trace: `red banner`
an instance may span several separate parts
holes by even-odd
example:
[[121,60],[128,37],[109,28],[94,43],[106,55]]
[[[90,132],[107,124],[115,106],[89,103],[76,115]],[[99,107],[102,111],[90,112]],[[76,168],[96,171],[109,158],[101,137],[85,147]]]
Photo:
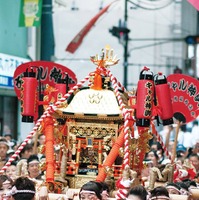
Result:
[[69,44],[66,49],[66,51],[71,52],[69,53],[74,53],[78,48],[81,44],[84,38],[90,30],[95,23],[100,17],[101,16],[104,14],[115,1],[111,3],[105,7],[95,16],[86,24],[83,28],[73,39]]
[[196,119],[196,118],[199,114],[199,84],[198,80],[189,76],[182,74],[170,74],[167,79],[170,86],[170,90],[172,101],[172,105],[175,119],[176,118],[180,118],[181,120],[179,121],[182,121],[186,123],[190,122]]
[[66,74],[68,74],[68,86],[71,87],[75,86],[77,82],[77,80],[76,76],[74,72],[68,68],[62,65],[56,63],[44,61],[32,61],[34,62],[30,62],[24,63],[17,67],[14,73],[13,82],[14,80],[14,88],[17,96],[20,100],[20,93],[22,82],[22,76],[24,72],[28,69],[28,71],[31,71],[31,68],[35,73],[36,71],[36,76],[37,80],[40,80],[43,85],[49,84],[50,86],[54,87],[58,78],[65,78]]

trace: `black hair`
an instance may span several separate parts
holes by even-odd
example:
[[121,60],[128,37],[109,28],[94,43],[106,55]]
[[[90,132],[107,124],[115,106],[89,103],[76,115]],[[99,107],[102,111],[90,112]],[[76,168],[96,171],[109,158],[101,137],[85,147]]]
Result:
[[193,120],[193,125],[198,125],[199,124],[197,120],[195,120],[194,122]]
[[164,153],[164,149],[163,149],[161,144],[159,143],[161,142],[153,142],[150,144],[150,148],[152,145],[157,145],[157,150],[162,150]]
[[128,195],[127,193],[127,197],[131,195],[135,195],[136,196],[142,200],[146,200],[147,198],[147,194],[148,194],[145,188],[141,185],[138,185],[130,189]]
[[42,133],[42,134],[39,134],[38,138],[39,140],[41,136],[42,138],[43,134],[44,136],[46,135]]
[[100,183],[102,186],[103,191],[106,190],[109,194],[110,190],[109,192],[109,187],[107,183],[103,182],[100,182]]
[[35,183],[31,180],[26,177],[20,177],[15,180],[14,185],[16,188],[16,189],[20,191],[21,190],[28,190],[33,192],[34,193],[26,192],[21,193],[19,192],[17,193],[12,195],[12,196],[14,199],[15,200],[32,200],[34,198],[35,194],[34,192],[36,192],[35,185]]
[[164,150],[161,144],[159,143],[161,142],[157,142],[157,148],[158,150],[162,150],[162,153],[164,153]]
[[199,178],[199,172],[197,172],[195,178]]
[[187,158],[189,158],[192,153],[193,155],[193,148],[191,147],[189,148],[188,149],[188,153],[186,157]]
[[9,136],[12,140],[12,134],[10,133],[6,133],[2,136],[6,137]]
[[27,160],[28,165],[31,161],[35,160],[39,161],[39,160],[38,156],[34,154],[35,155],[30,155],[30,156]]
[[0,138],[0,142],[4,143],[7,147],[9,150],[8,140],[7,142],[6,138],[2,137]]
[[176,182],[177,185],[181,187],[179,188],[186,189],[184,190],[188,191],[188,187],[187,184],[186,184],[183,182]]
[[170,186],[171,186],[177,189],[178,190],[180,190],[177,192],[181,193],[180,192],[181,187],[177,184],[172,182],[168,182],[170,183],[167,183],[166,188]]
[[193,153],[191,154],[190,154],[188,158],[192,157],[196,157],[199,161],[199,157],[198,154],[194,153]]
[[151,197],[165,196],[169,197],[169,194],[166,188],[162,186],[159,186],[150,191]]
[[12,161],[10,165],[12,165],[17,166],[17,162],[16,161]]
[[150,152],[154,152],[153,153],[157,160],[157,162],[159,158],[156,150],[151,149],[146,155],[146,158]]
[[188,179],[186,181],[182,181],[187,185],[188,188],[191,186],[197,187],[197,185],[195,181]]
[[157,142],[153,141],[150,145],[150,147],[154,145],[158,145]]
[[187,131],[186,124],[182,124],[184,125],[180,125],[182,126],[180,127],[183,132],[186,132]]
[[98,183],[100,182],[92,181],[90,181],[86,183],[81,187],[79,195],[79,199],[81,199],[81,191],[83,190],[96,192],[95,193],[98,199],[102,200],[102,196],[101,196],[103,189],[102,184]]
[[0,188],[2,188],[4,182],[7,180],[9,181],[12,186],[13,182],[13,181],[9,176],[2,174],[0,176]]
[[171,182],[170,182],[166,184],[166,188],[168,186],[172,186],[178,188],[176,189],[180,190],[180,186],[178,184]]
[[46,157],[43,153],[42,156],[41,155],[40,160],[43,159],[47,158]]
[[197,187],[197,185],[195,181],[193,180],[191,180],[189,184],[191,186]]
[[22,154],[26,153],[24,152],[26,151],[33,150],[33,145],[28,143],[27,143],[21,151],[19,155],[20,155],[21,158]]

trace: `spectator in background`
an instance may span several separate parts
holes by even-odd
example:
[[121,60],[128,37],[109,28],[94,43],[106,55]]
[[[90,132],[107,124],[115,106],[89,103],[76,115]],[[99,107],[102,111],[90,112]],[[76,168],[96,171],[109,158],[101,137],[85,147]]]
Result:
[[16,179],[16,173],[17,167],[16,166],[16,162],[13,161],[10,166],[7,167],[6,171],[6,175],[10,177],[13,181]]
[[158,159],[158,164],[165,164],[170,163],[170,160],[166,158],[164,154],[164,150],[160,143],[158,142],[154,142],[151,144],[151,148],[149,149],[154,150],[156,151],[159,158]]
[[4,134],[4,136],[8,143],[9,148],[7,152],[7,155],[8,159],[14,154],[16,150],[14,150],[14,148],[17,144],[17,143],[12,137],[11,133],[8,133]]
[[174,150],[174,141],[170,141],[168,147],[169,154],[172,155]]
[[28,158],[27,163],[27,167],[28,173],[30,178],[37,179],[41,179],[41,175],[39,167],[39,160],[37,155],[32,155]]
[[150,149],[153,150],[157,151],[158,149],[158,142],[152,142],[150,146]]
[[157,153],[158,152],[154,150],[150,150],[146,155],[146,159],[152,161],[152,166],[154,167],[158,165],[158,162],[159,158]]
[[14,150],[10,149],[7,151],[7,159],[8,159],[16,152]]
[[8,143],[6,139],[2,137],[1,139],[0,137],[0,169],[3,167],[8,159],[7,156],[7,152],[9,148],[9,147]]
[[12,138],[12,134],[8,133],[4,134],[4,136],[7,141],[9,146],[9,150],[12,149],[13,149],[13,148],[16,144],[17,142]]
[[46,138],[44,134],[40,134],[38,137],[37,143],[37,147],[35,151],[34,149],[36,155],[36,151],[39,158],[40,160],[41,158],[44,154],[45,144],[45,138]]
[[27,160],[30,156],[31,155],[33,154],[33,145],[28,143],[27,143],[21,151],[19,155],[19,161],[17,163],[17,173],[16,171],[17,176],[26,176],[28,172],[27,171]]
[[179,144],[183,145],[184,143],[184,135],[186,131],[186,124],[185,126],[184,124],[180,126],[178,134],[177,143],[178,144]]
[[9,199],[5,197],[5,194],[10,190],[11,190],[13,182],[11,178],[9,176],[5,175],[0,175],[0,199],[6,199],[4,200]]
[[145,167],[142,169],[141,174],[141,180],[144,182],[149,180],[150,171],[153,166],[153,162],[151,160],[145,159],[143,162],[143,163]]
[[187,150],[182,144],[178,144],[176,150],[176,152],[177,156],[176,154],[177,158],[181,157],[185,158],[187,154]]
[[46,138],[44,134],[40,134],[38,137],[39,146],[40,145],[44,145],[45,143],[45,138]]
[[31,155],[33,154],[33,145],[28,143],[27,143],[21,151],[19,155],[20,155],[20,159],[26,159],[27,160],[30,156]]
[[196,145],[196,141],[199,141],[199,127],[198,122],[196,119],[193,123],[192,131],[191,131],[192,145],[190,146],[195,146]]
[[180,128],[184,131],[183,138],[183,143],[182,143],[185,148],[190,149],[188,148],[192,147],[192,135],[190,131],[188,131],[187,126],[183,125],[185,126],[183,126]]
[[194,153],[198,155],[199,157],[199,141],[196,141],[195,145],[192,150],[192,153]]
[[165,153],[163,148],[159,142],[158,143],[158,148],[157,153],[159,158],[158,163],[158,164],[162,164],[163,165],[167,164],[171,162],[171,160],[165,156]]
[[146,167],[142,169],[141,175],[142,181],[147,181],[149,178],[150,171],[152,167],[157,167],[158,165],[158,160],[159,158],[157,154],[157,151],[153,150],[151,150],[146,154],[144,162],[146,166]]
[[167,135],[168,137],[169,135],[169,139],[168,143],[170,141],[174,141],[175,135],[175,131],[172,125],[167,125],[169,126],[163,126],[163,128],[159,133],[160,137],[161,135],[162,140],[164,143],[165,145],[167,142]]
[[2,175],[1,173],[0,178],[0,189],[3,190],[11,189],[13,183],[12,179],[8,176],[6,175]]
[[193,155],[192,153],[189,157],[189,160],[194,167],[196,171],[196,175],[199,171],[199,156],[198,155],[193,153]]
[[177,155],[177,158],[175,162],[176,164],[176,170],[178,168],[182,168],[185,158],[181,156],[178,157]]
[[199,172],[198,172],[195,177],[194,181],[196,182],[198,189],[199,187]]

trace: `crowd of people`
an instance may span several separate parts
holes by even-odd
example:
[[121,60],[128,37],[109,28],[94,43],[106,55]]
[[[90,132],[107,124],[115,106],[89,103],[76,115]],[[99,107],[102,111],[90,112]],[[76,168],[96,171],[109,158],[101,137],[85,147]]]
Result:
[[[167,145],[169,155],[172,156],[173,152],[176,152],[175,164],[173,176],[173,182],[168,182],[154,188],[148,188],[146,183],[150,178],[150,171],[154,166],[160,169],[170,163],[171,163],[171,158],[165,154],[165,149],[157,139],[155,136],[149,141],[150,148],[149,152],[146,153],[144,161],[145,163],[145,167],[142,171],[140,185],[129,188],[129,192],[126,198],[129,200],[137,200],[170,199],[170,195],[174,194],[190,196],[191,189],[197,189],[199,184],[199,130],[198,121],[195,121],[191,129],[187,126],[181,126],[177,143],[176,151],[174,149],[175,128],[172,126],[165,126],[159,133],[165,145]],[[37,188],[36,185],[37,181],[43,181],[45,178],[45,174],[41,172],[40,167],[41,160],[46,157],[35,149],[33,141],[27,143],[21,151],[16,160],[11,163],[11,165],[6,168],[5,173],[0,175],[0,198],[7,199],[11,198],[23,200],[24,199],[34,199]],[[102,183],[91,181],[82,186],[79,193],[78,198],[83,200],[88,199],[94,200],[96,199],[105,200],[108,198],[114,198],[113,189],[117,192],[117,186],[111,188],[106,181]],[[6,134],[0,138],[0,168],[2,168],[8,160],[10,156],[12,156],[20,145],[14,140],[10,134]],[[37,147],[45,144],[45,135],[41,134],[37,140]],[[188,127],[188,131],[184,129]],[[66,193],[66,199],[68,198]]]

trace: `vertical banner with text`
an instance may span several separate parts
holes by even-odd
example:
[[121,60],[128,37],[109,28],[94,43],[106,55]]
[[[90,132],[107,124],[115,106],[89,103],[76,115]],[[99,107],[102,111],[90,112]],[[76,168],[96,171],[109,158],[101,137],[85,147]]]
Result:
[[42,0],[21,0],[20,11],[19,26],[24,27],[29,27],[36,26],[34,27],[40,26],[41,22],[42,4]]

